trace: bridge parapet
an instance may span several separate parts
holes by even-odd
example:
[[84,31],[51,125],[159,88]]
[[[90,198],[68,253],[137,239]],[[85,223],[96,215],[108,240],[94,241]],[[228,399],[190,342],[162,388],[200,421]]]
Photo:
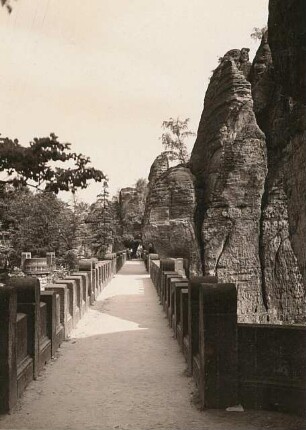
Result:
[[5,413],[12,409],[28,384],[37,377],[44,366],[54,355],[64,339],[68,338],[72,330],[112,278],[126,261],[126,252],[122,251],[108,255],[106,259],[100,261],[96,258],[80,260],[78,265],[79,269],[64,278],[46,286],[44,291],[40,291],[39,280],[35,277],[27,277],[11,278],[8,285],[0,288],[0,413]]
[[[225,408],[239,404],[245,408],[273,410],[305,416],[306,392],[306,328],[302,326],[269,325],[265,324],[237,324],[237,290],[234,284],[221,283],[213,276],[188,278],[178,270],[182,262],[176,263],[176,258],[160,259],[155,254],[144,254],[144,260],[152,281],[158,293],[162,305],[186,360],[189,372],[193,377],[199,389],[201,408]],[[188,275],[188,261],[183,261],[183,267]]]

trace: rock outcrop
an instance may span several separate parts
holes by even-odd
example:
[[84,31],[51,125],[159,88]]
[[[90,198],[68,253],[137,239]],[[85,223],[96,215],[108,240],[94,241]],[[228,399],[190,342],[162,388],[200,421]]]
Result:
[[190,160],[191,171],[195,176],[199,199],[198,204],[200,208],[197,222],[202,234],[203,260],[204,274],[217,276],[220,281],[235,282],[238,290],[238,307],[241,321],[248,321],[252,315],[252,321],[265,321],[265,314],[261,278],[261,265],[259,257],[259,230],[261,214],[261,204],[266,174],[266,155],[265,136],[258,126],[253,109],[251,86],[246,78],[249,74],[241,61],[241,50],[233,50],[226,53],[212,77],[205,97],[204,108],[199,127],[197,139]]
[[[304,311],[306,303],[305,298],[305,265],[306,257],[305,248],[306,226],[306,178],[305,107],[302,103],[305,74],[305,62],[303,76],[291,75],[291,66],[287,56],[297,58],[301,49],[295,49],[298,38],[294,36],[296,28],[289,27],[295,20],[289,13],[296,15],[296,8],[291,9],[294,3],[298,7],[298,2],[270,2],[269,32],[264,35],[259,49],[255,57],[251,73],[252,90],[254,101],[254,109],[258,122],[266,137],[268,160],[268,171],[263,199],[260,238],[260,255],[262,266],[262,274],[263,288],[271,322],[305,323]],[[269,45],[270,38],[272,42],[272,50]],[[300,100],[295,99],[297,93]],[[286,36],[293,31],[290,37]]]
[[156,252],[162,257],[180,257],[188,259],[189,263],[189,270],[191,275],[197,275],[201,273],[201,266],[199,249],[195,235],[194,221],[194,217],[196,202],[194,186],[194,179],[189,169],[183,166],[179,166],[164,170],[166,166],[163,157],[159,156],[152,166],[149,178],[149,193],[147,198],[143,232],[143,239],[145,246],[152,242]]
[[192,172],[195,176],[198,199],[196,228],[201,231],[204,274],[217,275],[220,280],[236,282],[238,290],[238,308],[240,321],[268,321],[276,323],[305,323],[306,257],[306,147],[305,139],[306,117],[305,100],[306,54],[305,3],[299,0],[285,2],[270,0],[269,33],[264,34],[251,68],[247,60],[247,50],[232,50],[225,54],[213,75],[205,97],[204,109],[190,163]]
[[268,23],[269,35],[269,42],[272,52],[273,62],[277,75],[277,79],[283,90],[286,95],[305,105],[306,101],[306,4],[304,0],[269,0],[269,19]]
[[297,259],[299,268],[303,277],[304,291],[306,287],[306,167],[306,140],[305,136],[306,126],[306,10],[306,4],[304,0],[294,0],[282,1],[270,0],[269,9],[269,42],[271,49],[276,79],[280,93],[286,102],[289,115],[286,130],[286,148],[284,152],[286,156],[285,178],[286,190],[288,201],[288,212],[290,240]]
[[164,173],[169,169],[169,160],[166,152],[164,152],[157,156],[152,165],[150,171],[148,178],[149,182],[151,185]]
[[238,313],[240,322],[305,323],[306,289],[306,57],[306,0],[270,0],[268,31],[263,35],[262,42],[251,66],[247,48],[235,49],[227,52],[214,72],[206,93],[203,111],[189,165],[190,170],[181,166],[170,169],[162,157],[157,159],[150,172],[150,187],[145,218],[145,237],[147,241],[153,242],[161,256],[187,257],[193,262],[193,274],[199,273],[202,265],[203,274],[217,276],[220,281],[236,283],[238,293]]

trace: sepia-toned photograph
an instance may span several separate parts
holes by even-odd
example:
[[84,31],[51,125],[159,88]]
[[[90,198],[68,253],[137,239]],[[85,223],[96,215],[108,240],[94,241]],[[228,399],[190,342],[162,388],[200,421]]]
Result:
[[0,430],[306,430],[306,0],[0,0]]

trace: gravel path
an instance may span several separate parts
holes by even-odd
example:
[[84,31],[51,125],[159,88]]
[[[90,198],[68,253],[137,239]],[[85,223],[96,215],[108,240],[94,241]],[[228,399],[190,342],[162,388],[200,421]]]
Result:
[[192,379],[185,375],[186,364],[164,316],[155,291],[142,263],[138,261],[129,261],[104,290],[94,305],[79,323],[70,340],[61,346],[58,358],[49,363],[38,380],[31,383],[13,413],[0,418],[0,429],[115,429],[146,430],[152,429],[177,430],[197,429],[214,430],[257,430],[266,429],[289,430],[300,430],[306,428],[301,419],[275,413],[253,411],[243,412],[210,411],[200,412],[192,402],[195,391]]

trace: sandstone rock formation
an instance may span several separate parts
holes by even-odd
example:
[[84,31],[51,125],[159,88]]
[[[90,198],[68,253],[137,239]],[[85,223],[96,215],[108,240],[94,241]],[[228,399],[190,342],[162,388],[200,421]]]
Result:
[[269,19],[268,23],[269,35],[269,43],[271,48],[274,66],[277,73],[277,79],[281,85],[286,95],[291,97],[295,100],[305,104],[306,102],[306,8],[306,4],[304,0],[269,0]]
[[201,273],[201,266],[199,249],[195,235],[194,220],[194,215],[196,202],[194,186],[194,179],[189,169],[183,166],[179,166],[164,170],[167,165],[164,158],[159,156],[153,164],[150,174],[149,193],[147,199],[143,231],[143,239],[145,246],[152,242],[156,251],[161,257],[180,257],[188,259],[190,265],[189,269],[191,275],[197,275]]
[[194,262],[194,273],[199,272],[202,263],[203,275],[216,275],[220,281],[236,283],[238,291],[238,313],[240,322],[305,323],[306,287],[306,131],[306,4],[305,0],[270,0],[268,31],[263,38],[252,65],[249,63],[248,48],[234,49],[227,52],[214,72],[207,91],[197,137],[189,165],[191,172],[185,167],[169,168],[165,160],[161,163],[161,157],[153,164],[150,174],[150,187],[145,218],[145,238],[153,242],[161,256],[185,256]]
[[[204,109],[190,163],[191,169],[196,178],[196,185],[198,198],[196,228],[201,230],[204,274],[216,274],[220,280],[236,282],[238,290],[239,321],[261,321],[299,323],[305,323],[306,251],[306,147],[305,141],[306,115],[305,103],[306,51],[305,29],[301,23],[305,18],[305,4],[297,0],[282,2],[271,0],[270,4],[269,31],[264,36],[251,68],[247,62],[247,50],[232,50],[226,53],[213,75],[205,97]],[[293,72],[292,59],[296,62],[297,68]]]
[[254,114],[250,83],[246,79],[244,72],[241,67],[241,50],[232,50],[225,55],[212,77],[205,97],[204,108],[199,127],[197,139],[190,160],[191,171],[195,175],[199,198],[198,204],[202,210],[198,210],[199,215],[197,221],[202,233],[203,258],[204,274],[217,276],[219,280],[236,283],[238,290],[238,305],[241,321],[248,321],[253,314],[253,321],[265,321],[265,311],[262,292],[261,275],[261,266],[259,256],[259,229],[261,213],[261,203],[266,173],[266,151],[264,135],[258,126]]
[[[260,255],[262,266],[263,290],[269,313],[270,322],[305,322],[305,244],[306,230],[305,226],[306,216],[306,150],[304,133],[305,129],[305,106],[290,95],[293,86],[292,77],[288,75],[288,80],[284,79],[283,74],[290,73],[290,68],[286,67],[288,61],[284,57],[284,64],[278,58],[286,53],[290,56],[291,48],[284,43],[273,43],[274,49],[270,50],[268,42],[272,31],[272,40],[275,39],[274,31],[280,32],[282,40],[286,31],[285,22],[279,22],[280,17],[287,21],[290,7],[279,15],[281,8],[275,8],[275,2],[271,2],[271,11],[269,25],[269,38],[267,32],[263,37],[260,47],[255,57],[251,73],[252,90],[254,101],[254,108],[258,123],[266,136],[268,159],[268,171],[262,205],[262,212],[260,236]],[[287,90],[283,85],[288,85]]]
[[150,171],[148,178],[149,181],[151,185],[152,185],[154,181],[158,179],[161,175],[169,169],[169,160],[166,152],[164,152],[157,156],[152,165]]
[[289,115],[286,131],[287,143],[284,153],[288,153],[284,164],[286,164],[285,175],[286,191],[288,198],[288,210],[290,238],[304,282],[304,291],[306,287],[306,167],[306,144],[305,140],[306,120],[306,6],[305,0],[290,0],[286,2],[270,0],[269,9],[269,39],[277,83],[281,94],[286,101]]

